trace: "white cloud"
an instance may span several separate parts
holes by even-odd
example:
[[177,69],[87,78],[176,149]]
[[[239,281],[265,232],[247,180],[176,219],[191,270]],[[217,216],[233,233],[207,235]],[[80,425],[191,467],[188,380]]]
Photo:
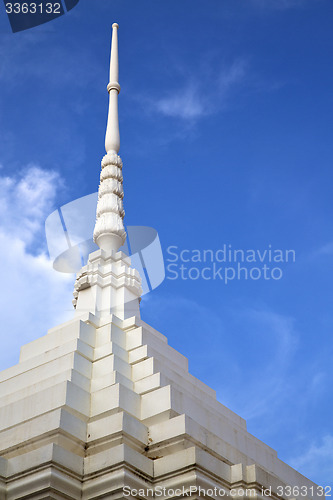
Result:
[[0,261],[2,277],[0,291],[1,325],[0,338],[4,347],[0,353],[0,369],[10,366],[18,361],[19,349],[21,345],[46,334],[48,329],[69,317],[71,313],[71,292],[73,284],[72,276],[60,274],[53,270],[52,265],[43,249],[43,231],[45,219],[52,209],[56,198],[57,191],[62,184],[60,177],[56,172],[46,170],[34,165],[22,168],[23,176],[0,176]]
[[[234,62],[230,67],[221,69],[216,75],[212,75],[210,71],[202,71],[203,77],[199,70],[197,75],[191,77],[181,89],[168,92],[166,96],[154,100],[150,100],[151,107],[156,111],[164,115],[192,121],[207,115],[215,113],[223,106],[225,105],[232,89],[241,83],[245,75],[245,62],[240,60]],[[206,91],[209,87],[209,93]]]
[[14,177],[0,176],[0,212],[1,216],[0,231],[5,233],[8,240],[17,238],[28,245],[38,238],[44,225],[45,218],[52,209],[57,190],[62,184],[59,176],[56,172],[44,170],[37,166],[33,165],[29,165],[22,169],[23,175]]
[[320,442],[310,444],[306,451],[297,457],[292,458],[289,462],[291,466],[297,469],[304,475],[310,478],[316,478],[317,483],[324,486],[333,486],[332,477],[333,479],[333,436],[327,435],[322,438]]
[[183,119],[190,119],[197,118],[206,114],[208,110],[202,97],[199,92],[198,88],[190,84],[188,86],[177,93],[177,94],[162,98],[155,103],[156,110],[167,116],[175,117],[179,117]]

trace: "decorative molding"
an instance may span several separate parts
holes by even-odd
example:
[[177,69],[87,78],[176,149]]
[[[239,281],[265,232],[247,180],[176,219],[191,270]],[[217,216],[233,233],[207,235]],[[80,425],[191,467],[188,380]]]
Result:
[[91,254],[92,257],[99,253],[99,259],[89,259],[88,264],[81,269],[77,276],[74,286],[74,290],[73,294],[74,298],[72,302],[76,309],[79,292],[95,285],[103,288],[111,286],[115,289],[125,287],[132,292],[139,298],[141,294],[141,279],[138,271],[130,266],[130,259],[122,252],[106,255],[100,251]]
[[[125,214],[123,207],[123,199],[124,195],[123,190],[122,161],[120,157],[115,153],[108,153],[103,158],[101,163],[102,169],[100,176],[100,183],[98,193],[98,199],[96,215],[97,215],[94,231],[94,240],[96,244],[105,250],[116,250],[125,243],[126,235],[123,223],[123,219]],[[112,244],[113,240],[120,245],[117,248],[108,244],[109,240]],[[107,242],[103,246],[103,239]]]
[[135,268],[131,267],[131,260],[127,255],[120,251],[116,253],[112,251],[107,252],[101,249],[90,254],[87,265],[83,267],[78,274],[75,282],[73,294],[74,298],[72,302],[78,316],[84,312],[90,312],[104,318],[110,314],[116,314],[123,319],[135,315],[140,317],[140,310],[139,305],[141,298],[142,291],[140,274]]

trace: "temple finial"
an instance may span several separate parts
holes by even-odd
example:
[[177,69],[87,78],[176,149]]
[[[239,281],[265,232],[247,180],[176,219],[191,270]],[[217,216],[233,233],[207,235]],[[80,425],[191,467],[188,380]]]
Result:
[[105,142],[105,146],[106,152],[112,152],[118,153],[120,148],[119,120],[118,117],[118,95],[120,91],[119,78],[118,49],[118,24],[115,22],[112,26],[112,42],[111,47],[110,70],[110,80],[107,89],[109,93],[109,109],[106,133]]
[[120,89],[118,81],[118,39],[117,35],[118,23],[112,24],[112,38],[110,68],[110,81],[107,87],[109,94],[109,108],[107,126],[105,141],[106,154],[102,160],[102,169],[100,177],[100,184],[98,194],[98,200],[96,218],[96,222],[94,232],[94,242],[102,249],[108,251],[117,251],[124,243],[126,238],[126,234],[123,223],[124,214],[123,205],[123,190],[122,163],[121,159],[118,155],[120,144],[118,114],[118,96]]

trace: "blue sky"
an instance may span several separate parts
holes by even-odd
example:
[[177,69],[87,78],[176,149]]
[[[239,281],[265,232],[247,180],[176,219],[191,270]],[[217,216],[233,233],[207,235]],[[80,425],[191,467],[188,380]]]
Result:
[[97,190],[104,141],[111,23],[119,22],[121,155],[124,163],[126,224],[151,226],[158,231],[165,259],[170,245],[182,250],[221,249],[224,244],[236,249],[294,249],[296,261],[279,264],[284,274],[280,280],[232,280],[226,285],[222,280],[167,279],[142,301],[142,318],[168,337],[169,343],[189,358],[190,372],[217,390],[219,400],[248,420],[248,430],[277,450],[279,457],[321,485],[333,485],[332,310],[333,235],[332,214],[333,3],[329,0],[224,0],[140,1],[81,0],[73,10],[61,18],[29,31],[12,34],[2,3],[0,7],[0,254],[2,265],[1,303],[3,348],[0,357],[1,370],[17,362],[20,345],[42,335],[70,314],[73,277],[54,272],[48,259],[44,228],[45,219],[55,208]]

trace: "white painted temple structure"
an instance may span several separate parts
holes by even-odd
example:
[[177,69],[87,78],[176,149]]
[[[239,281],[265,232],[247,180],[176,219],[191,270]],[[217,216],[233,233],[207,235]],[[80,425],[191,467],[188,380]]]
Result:
[[150,498],[154,497],[173,498],[184,497],[273,499],[316,498],[316,485],[280,460],[275,451],[249,433],[242,418],[217,401],[215,391],[188,373],[188,359],[168,345],[167,338],[140,319],[141,280],[138,272],[132,268],[130,258],[119,250],[126,238],[124,227],[122,160],[119,156],[118,97],[119,92],[117,24],[113,24],[109,93],[109,110],[105,145],[106,151],[102,164],[94,239],[100,249],[90,255],[88,262],[77,275],[74,292],[75,318],[50,330],[46,335],[22,347],[18,364],[0,373],[0,500],[85,499]]

